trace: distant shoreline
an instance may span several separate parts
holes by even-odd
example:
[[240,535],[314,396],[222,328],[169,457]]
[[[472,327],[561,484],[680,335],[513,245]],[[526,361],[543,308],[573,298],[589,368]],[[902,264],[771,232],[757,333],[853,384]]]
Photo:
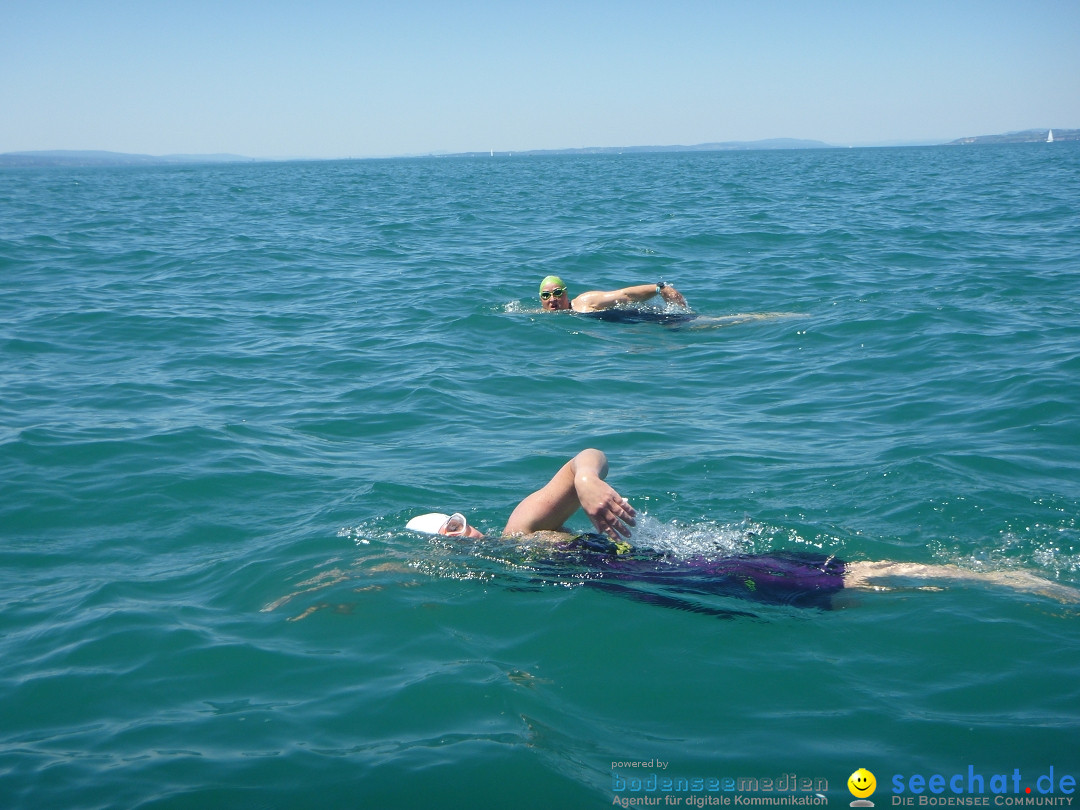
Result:
[[233,155],[218,154],[200,155],[168,155],[160,156],[120,153],[105,151],[52,150],[48,151],[30,151],[6,153],[0,154],[0,167],[69,167],[181,165],[265,162],[259,159]]
[[996,135],[968,137],[951,141],[947,145],[1013,144],[1020,143],[1046,143],[1049,132],[1053,133],[1054,142],[1065,141],[1080,141],[1080,129],[1033,129]]
[[[156,156],[152,155],[83,150],[20,151],[0,154],[0,168],[35,167],[100,167],[259,163],[338,160],[381,160],[401,158],[434,157],[438,158],[623,154],[700,152],[829,149],[848,148],[813,140],[779,138],[754,141],[715,142],[688,146],[675,145],[661,146],[591,147],[513,151],[497,150],[365,158],[256,158],[227,154],[190,155],[186,154]],[[920,146],[941,146],[1040,143],[1047,140],[1048,129],[1031,129],[1010,133],[960,138],[949,142],[928,142]],[[1080,141],[1080,129],[1053,129],[1054,142]]]

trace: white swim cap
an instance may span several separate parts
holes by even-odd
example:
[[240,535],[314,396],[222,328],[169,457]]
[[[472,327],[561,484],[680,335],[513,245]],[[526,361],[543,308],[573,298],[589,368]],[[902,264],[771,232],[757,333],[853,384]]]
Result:
[[465,518],[460,512],[449,515],[442,513],[429,513],[413,517],[406,525],[407,529],[427,534],[443,534],[457,536],[466,534],[469,527]]
[[408,521],[406,528],[413,531],[428,534],[438,534],[440,530],[447,522],[450,516],[442,513],[430,513],[417,516]]

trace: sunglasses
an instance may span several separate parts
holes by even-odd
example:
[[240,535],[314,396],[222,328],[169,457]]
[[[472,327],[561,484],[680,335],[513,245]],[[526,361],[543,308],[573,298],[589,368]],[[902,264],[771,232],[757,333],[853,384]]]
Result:
[[553,297],[558,298],[566,294],[566,288],[555,288],[555,289],[548,291],[547,290],[540,292],[540,298],[546,301]]

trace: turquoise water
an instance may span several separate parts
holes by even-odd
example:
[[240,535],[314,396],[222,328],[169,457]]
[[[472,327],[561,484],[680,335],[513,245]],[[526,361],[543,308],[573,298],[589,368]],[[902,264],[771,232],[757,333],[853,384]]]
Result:
[[[1027,788],[1045,774],[1080,776],[1080,610],[1048,598],[982,584],[861,594],[836,611],[798,610],[716,598],[708,605],[734,618],[666,608],[583,587],[582,571],[545,568],[512,543],[455,544],[402,531],[417,512],[463,510],[477,526],[496,533],[517,501],[584,446],[607,451],[613,485],[643,513],[636,542],[680,554],[816,549],[846,558],[958,565],[976,573],[1022,570],[1080,587],[1080,148],[1057,144],[1032,146],[368,161],[156,168],[9,170],[0,173],[0,412],[0,801],[8,808],[609,807],[659,774],[693,780],[808,778],[832,806],[848,806],[847,776],[864,766],[878,777],[877,807],[891,804],[894,776],[1020,773]],[[574,292],[663,279],[678,286],[702,318],[684,326],[608,323],[536,312],[535,287],[547,273],[561,274]],[[669,794],[684,807],[695,797],[776,796],[759,790]]]

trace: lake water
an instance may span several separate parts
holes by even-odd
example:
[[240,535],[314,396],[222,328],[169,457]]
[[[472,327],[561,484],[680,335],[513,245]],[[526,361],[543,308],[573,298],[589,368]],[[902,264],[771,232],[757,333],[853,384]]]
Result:
[[[1080,609],[1040,596],[982,583],[861,593],[837,610],[797,609],[721,597],[672,609],[583,586],[589,571],[542,565],[512,541],[463,544],[404,531],[417,512],[463,510],[477,527],[497,534],[514,504],[585,446],[606,451],[613,485],[640,511],[635,542],[680,556],[794,550],[994,572],[1024,571],[1080,588],[1080,147],[1051,145],[361,161],[143,168],[15,169],[0,171],[0,803],[9,808],[602,808],[621,798],[653,799],[671,806],[781,798],[849,805],[848,776],[862,766],[877,776],[876,807],[916,797],[909,779],[939,774],[985,800],[1069,798],[1067,778],[1080,777]],[[576,292],[667,280],[702,317],[686,324],[616,323],[538,312],[538,280],[554,272]]]

